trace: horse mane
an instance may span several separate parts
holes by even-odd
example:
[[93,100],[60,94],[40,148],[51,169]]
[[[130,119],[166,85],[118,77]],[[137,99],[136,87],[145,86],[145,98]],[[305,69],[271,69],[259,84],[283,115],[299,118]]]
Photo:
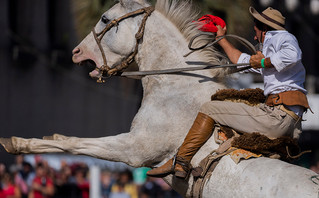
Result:
[[[200,12],[198,10],[194,9],[194,5],[188,0],[157,0],[155,7],[155,9],[161,13],[175,25],[180,31],[184,36],[187,41],[190,41],[192,37],[201,32],[199,29],[201,25],[192,21],[198,20]],[[212,46],[199,51],[200,54],[203,60],[204,61],[213,65],[226,64],[230,62],[227,57],[216,49],[216,48]],[[213,36],[204,35],[197,39],[196,39],[193,45],[196,46],[200,46],[214,39]],[[223,76],[230,73],[230,69],[214,69],[216,70],[211,70],[214,77],[215,76]]]

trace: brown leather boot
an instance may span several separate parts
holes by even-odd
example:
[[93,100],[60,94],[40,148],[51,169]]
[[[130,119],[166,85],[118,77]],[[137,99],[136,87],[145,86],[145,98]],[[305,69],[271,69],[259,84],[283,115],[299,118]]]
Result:
[[214,120],[207,115],[199,112],[194,122],[183,143],[179,149],[176,156],[168,161],[163,165],[157,168],[151,170],[147,172],[147,176],[158,177],[163,177],[169,174],[175,173],[175,176],[183,179],[187,177],[191,169],[190,162],[192,158],[201,147],[210,137],[212,133],[214,125]]

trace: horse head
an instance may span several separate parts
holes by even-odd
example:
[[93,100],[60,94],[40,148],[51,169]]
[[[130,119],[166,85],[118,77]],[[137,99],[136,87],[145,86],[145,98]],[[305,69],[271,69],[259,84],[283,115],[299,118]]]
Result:
[[96,78],[101,81],[104,75],[109,76],[114,75],[126,68],[133,60],[138,50],[138,45],[144,34],[145,23],[150,14],[153,12],[154,8],[150,7],[144,0],[122,0],[103,14],[94,28],[78,46],[73,49],[73,63],[79,63],[86,60],[94,61],[96,67],[90,74],[91,78]]

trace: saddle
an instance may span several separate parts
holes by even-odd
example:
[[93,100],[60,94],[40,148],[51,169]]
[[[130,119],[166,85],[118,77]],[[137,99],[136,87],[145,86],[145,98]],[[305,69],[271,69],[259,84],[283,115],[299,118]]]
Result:
[[[226,155],[230,155],[234,162],[238,163],[243,159],[248,159],[252,157],[267,157],[290,162],[291,161],[310,151],[301,152],[297,140],[287,136],[283,136],[275,139],[271,139],[257,132],[253,133],[240,133],[227,126],[216,125],[214,133],[215,142],[219,144],[219,148],[213,151],[200,162],[199,166],[192,170],[192,174],[194,177],[194,182],[192,190],[192,197],[201,197],[203,187],[206,181],[209,179],[218,163],[221,158]],[[220,90],[210,97],[213,100],[228,101],[245,103],[245,104],[253,106],[258,105],[265,102],[266,98],[262,89],[257,88],[255,89],[245,89],[243,90],[227,89]]]
[[[296,154],[300,153],[300,149],[298,145],[297,140],[287,136],[283,136],[275,139],[269,139],[268,137],[257,132],[253,133],[240,133],[229,127],[225,126],[219,126],[219,131],[217,137],[215,134],[215,141],[220,144],[220,148],[217,150],[225,150],[231,147],[246,150],[255,154],[264,156],[269,157],[275,157],[287,161],[291,160],[291,154]],[[262,89],[258,88],[254,89],[245,89],[241,90],[229,89],[225,89],[217,91],[211,98],[213,100],[227,101],[238,102],[244,103],[251,106],[255,106],[265,102],[266,98]],[[227,147],[223,148],[226,142],[227,142]]]

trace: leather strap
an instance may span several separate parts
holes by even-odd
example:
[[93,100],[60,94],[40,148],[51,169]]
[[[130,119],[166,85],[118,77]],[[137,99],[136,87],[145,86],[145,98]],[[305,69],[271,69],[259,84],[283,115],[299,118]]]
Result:
[[282,92],[278,94],[269,94],[265,102],[266,105],[271,106],[283,105],[290,106],[294,106],[296,105],[301,106],[307,109],[310,109],[307,98],[305,94],[299,91],[285,91],[287,92]]
[[192,168],[192,167],[189,161],[180,156],[176,156],[176,158],[175,163],[181,165],[184,171],[188,173],[189,173]]
[[[99,72],[100,74],[99,78],[98,78],[97,82],[105,82],[105,80],[104,79],[109,77],[113,75],[117,75],[117,73],[122,71],[128,67],[130,63],[132,63],[135,57],[138,52],[138,48],[140,41],[143,37],[146,23],[146,21],[151,14],[155,9],[151,6],[143,8],[142,8],[132,12],[126,14],[112,21],[107,25],[105,27],[101,32],[97,33],[93,27],[92,33],[97,44],[100,50],[103,60],[103,64],[100,68],[96,66],[95,70]],[[142,21],[137,33],[135,35],[136,42],[135,47],[133,52],[132,52],[120,63],[111,67],[107,65],[107,61],[104,50],[101,44],[102,39],[106,33],[107,32],[112,28],[118,26],[120,22],[128,18],[137,16],[142,14],[144,14]]]

